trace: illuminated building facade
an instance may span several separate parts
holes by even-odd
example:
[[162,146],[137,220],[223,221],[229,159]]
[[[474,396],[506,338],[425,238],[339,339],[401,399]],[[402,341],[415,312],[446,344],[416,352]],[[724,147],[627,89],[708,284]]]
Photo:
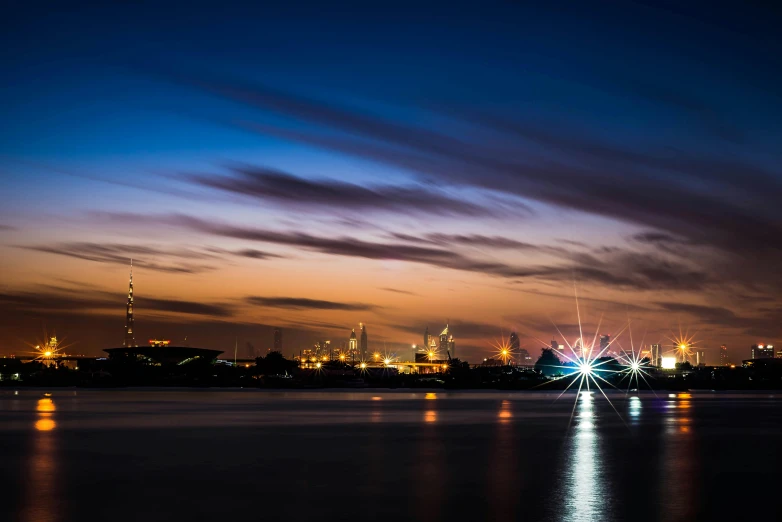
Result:
[[439,356],[447,357],[449,354],[451,358],[456,357],[455,352],[455,340],[449,329],[449,325],[447,323],[439,337],[437,337],[430,335],[428,326],[426,327],[424,335],[424,344],[418,347],[417,352],[429,354],[433,353]]
[[319,360],[326,361],[330,359],[331,355],[331,342],[327,340],[323,340],[315,343],[312,350],[309,351]]
[[533,365],[534,363],[530,354],[527,349],[520,348],[517,352],[519,356],[519,360],[521,365]]
[[274,351],[282,353],[283,349],[282,338],[282,332],[280,328],[276,327],[273,333],[273,341]]
[[705,350],[697,350],[695,351],[696,361],[696,365],[701,366],[705,366],[706,364],[706,354]]
[[455,357],[455,341],[453,337],[450,333],[448,323],[445,327],[441,333],[439,337],[439,349],[442,354],[448,354],[452,357]]
[[725,366],[729,364],[727,349],[727,346],[723,344],[723,345],[720,346],[719,353],[719,362],[721,366]]
[[358,347],[358,341],[356,335],[355,329],[352,329],[348,344],[348,354],[351,359],[360,359],[360,353]]
[[774,358],[774,346],[769,344],[757,344],[751,346],[751,359]]
[[131,261],[129,287],[126,306],[126,319],[125,332],[123,346],[126,347],[131,347],[135,345],[134,337],[133,298],[133,289],[132,266],[132,259]]

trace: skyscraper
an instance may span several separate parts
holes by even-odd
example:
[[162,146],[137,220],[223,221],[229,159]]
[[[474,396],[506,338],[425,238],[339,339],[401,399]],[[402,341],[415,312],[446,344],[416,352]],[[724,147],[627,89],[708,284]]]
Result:
[[706,354],[705,350],[700,349],[702,350],[696,350],[695,354],[696,356],[696,365],[701,366],[705,366]]
[[430,336],[429,332],[428,325],[427,326],[424,333],[423,344],[423,350],[426,351],[429,349],[430,343]]
[[515,332],[511,332],[509,338],[509,344],[510,348],[513,353],[518,353],[520,349],[520,340],[517,333]]
[[653,366],[660,367],[661,365],[661,344],[651,344],[651,363]]
[[132,267],[132,260],[131,258],[130,267],[129,287],[126,308],[126,319],[125,332],[123,346],[127,347],[131,347],[135,346],[133,330],[134,323],[133,314],[133,290]]
[[729,361],[728,362],[727,346],[723,344],[723,345],[720,346],[720,352],[719,361],[722,366],[728,365]]
[[439,337],[439,349],[441,353],[445,354],[448,350],[448,343],[449,327],[447,323],[445,327],[442,331]]
[[364,324],[360,323],[361,334],[360,337],[360,354],[361,360],[367,360],[368,350],[368,344],[366,328]]
[[441,355],[442,356],[446,356],[455,357],[455,341],[453,335],[449,331],[449,324],[446,324],[445,328],[444,328],[439,337],[439,342],[438,349]]
[[774,349],[773,345],[756,344],[751,346],[751,359],[774,358]]
[[358,343],[355,331],[353,328],[349,340],[348,347],[349,345],[348,353],[351,359],[354,360],[358,354]]
[[274,328],[273,336],[274,342],[273,340],[274,351],[281,353],[283,349],[282,338],[282,330],[278,327]]

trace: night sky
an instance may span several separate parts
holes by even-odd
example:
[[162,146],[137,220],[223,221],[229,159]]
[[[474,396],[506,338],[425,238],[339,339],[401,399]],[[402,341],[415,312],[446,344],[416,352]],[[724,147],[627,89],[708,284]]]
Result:
[[[287,355],[321,338],[340,344],[361,321],[367,324],[371,348],[408,353],[427,325],[436,334],[449,319],[460,357],[475,361],[492,353],[491,344],[515,329],[534,357],[559,327],[572,342],[578,335],[574,290],[578,291],[585,335],[617,334],[630,320],[635,347],[690,331],[715,365],[718,345],[727,343],[732,361],[748,358],[751,343],[781,341],[780,308],[782,245],[782,74],[779,12],[749,4],[705,11],[676,2],[506,4],[423,8],[415,4],[319,4],[275,8],[220,5],[220,10],[183,3],[123,2],[78,8],[10,2],[3,17],[0,50],[4,79],[0,84],[0,354],[21,353],[47,329],[76,343],[70,351],[88,354],[122,344],[129,258],[134,260],[137,342],[159,336],[195,346],[232,350],[236,339],[243,354],[264,353],[272,345],[271,327],[283,326]],[[629,330],[619,340],[629,349]]]

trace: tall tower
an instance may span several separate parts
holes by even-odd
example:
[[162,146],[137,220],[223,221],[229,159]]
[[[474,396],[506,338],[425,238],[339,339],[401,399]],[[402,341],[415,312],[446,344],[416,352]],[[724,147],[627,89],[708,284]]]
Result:
[[426,327],[423,340],[423,350],[426,351],[428,350],[430,343],[430,336],[428,326],[426,326]]
[[133,290],[132,267],[132,260],[131,258],[130,271],[129,287],[126,308],[126,317],[125,334],[123,346],[127,347],[131,347],[135,345],[133,330]]
[[720,346],[720,365],[724,366],[729,364],[728,359],[727,348],[728,347],[724,344]]
[[368,348],[368,342],[366,328],[364,324],[360,323],[361,334],[360,337],[360,354],[361,360],[366,360],[369,349]]
[[275,327],[273,333],[273,341],[274,351],[281,353],[283,349],[282,340],[282,332],[279,327]]

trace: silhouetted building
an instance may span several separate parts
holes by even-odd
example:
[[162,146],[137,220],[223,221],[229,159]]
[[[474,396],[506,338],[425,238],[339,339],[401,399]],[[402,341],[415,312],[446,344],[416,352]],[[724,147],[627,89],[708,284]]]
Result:
[[729,364],[727,349],[727,346],[723,344],[723,345],[720,346],[719,357],[719,361],[720,365],[724,366]]
[[696,358],[696,365],[699,366],[705,366],[706,364],[706,354],[705,350],[696,350],[695,354]]
[[111,360],[133,362],[156,366],[176,366],[197,363],[212,363],[223,351],[188,347],[170,346],[168,341],[150,341],[151,346],[141,346],[104,349]]
[[361,334],[360,337],[360,354],[362,360],[367,360],[367,356],[369,351],[368,344],[367,334],[365,325],[362,323],[360,323]]
[[534,363],[531,356],[527,350],[522,348],[521,347],[518,351],[520,364],[523,365],[533,365]]
[[552,349],[556,351],[559,349],[559,345],[557,341],[556,340],[552,340],[551,343],[551,349]]
[[274,339],[273,345],[274,347],[274,351],[281,353],[283,352],[282,332],[280,328],[275,328],[273,333]]
[[751,359],[774,358],[774,349],[773,345],[756,344],[751,346]]
[[582,357],[584,356],[584,350],[582,344],[582,339],[578,338],[572,347],[572,350],[577,356]]
[[130,269],[129,287],[126,308],[126,319],[125,332],[123,346],[127,347],[131,347],[135,345],[133,329],[134,329],[133,302],[133,290],[132,267],[132,260],[131,258]]
[[513,353],[518,353],[520,349],[520,340],[518,334],[515,332],[511,332],[509,338],[509,342],[510,348]]

